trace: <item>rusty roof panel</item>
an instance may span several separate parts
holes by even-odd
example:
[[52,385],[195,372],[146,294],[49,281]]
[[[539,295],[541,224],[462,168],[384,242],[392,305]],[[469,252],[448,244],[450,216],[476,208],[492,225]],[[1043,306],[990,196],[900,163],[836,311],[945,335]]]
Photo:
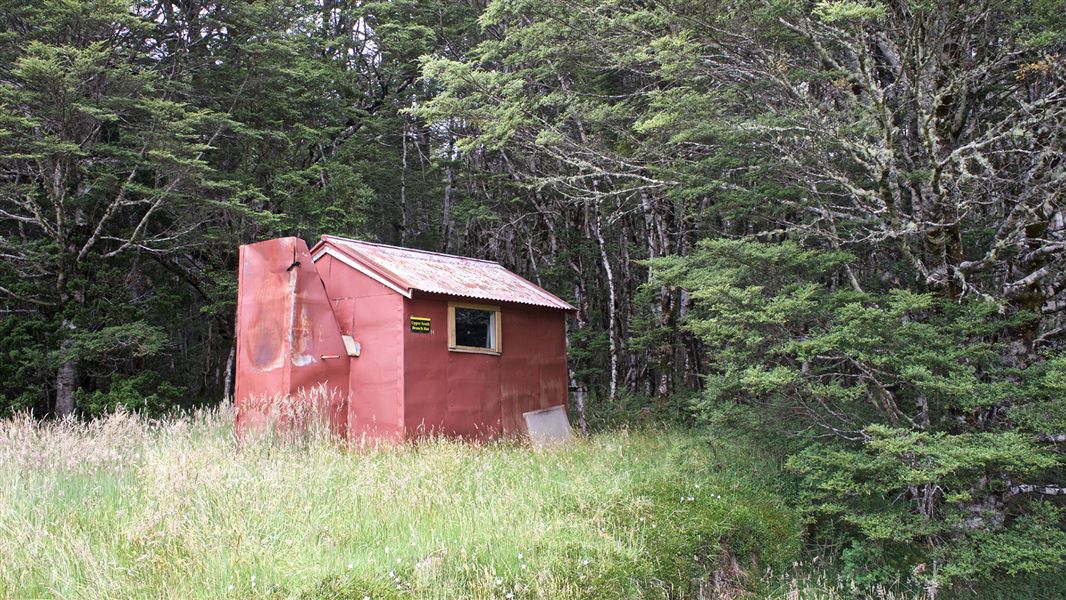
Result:
[[322,254],[324,246],[335,248],[392,285],[409,293],[413,290],[479,299],[518,303],[565,310],[575,310],[571,305],[536,285],[506,269],[496,262],[377,244],[333,236],[323,236],[311,253],[317,258]]

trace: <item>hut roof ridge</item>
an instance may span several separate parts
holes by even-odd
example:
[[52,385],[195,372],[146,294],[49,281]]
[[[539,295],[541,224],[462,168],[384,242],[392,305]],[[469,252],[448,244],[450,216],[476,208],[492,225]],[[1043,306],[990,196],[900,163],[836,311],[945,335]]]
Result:
[[412,290],[478,299],[517,303],[564,310],[576,310],[570,304],[493,261],[376,243],[330,235],[322,235],[320,240],[310,252],[316,261],[330,248],[340,252],[349,260],[357,261],[361,266],[387,281],[393,289],[408,296]]

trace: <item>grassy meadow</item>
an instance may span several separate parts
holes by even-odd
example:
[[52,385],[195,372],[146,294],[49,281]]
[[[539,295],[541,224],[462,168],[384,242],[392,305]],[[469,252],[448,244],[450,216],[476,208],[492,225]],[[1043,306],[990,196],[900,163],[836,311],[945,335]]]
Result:
[[321,435],[297,441],[261,440],[238,447],[233,438],[231,410],[220,409],[153,423],[122,412],[93,422],[38,423],[26,417],[0,421],[0,597],[119,598],[644,598],[711,597],[752,584],[770,568],[785,569],[800,552],[800,520],[768,486],[776,471],[749,451],[696,432],[622,430],[599,434],[566,447],[537,451],[510,441],[479,445],[443,440],[380,448],[343,448]]

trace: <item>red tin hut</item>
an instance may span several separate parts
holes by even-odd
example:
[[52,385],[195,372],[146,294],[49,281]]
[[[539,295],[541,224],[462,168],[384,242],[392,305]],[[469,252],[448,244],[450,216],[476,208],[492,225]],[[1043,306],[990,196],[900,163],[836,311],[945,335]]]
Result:
[[299,238],[284,238],[241,246],[238,299],[236,403],[238,432],[263,420],[263,400],[325,387],[332,428],[349,437],[400,440],[432,433],[481,439],[524,433],[523,412],[563,405],[568,398],[565,317],[573,306],[493,262],[376,244],[324,235],[311,250]]

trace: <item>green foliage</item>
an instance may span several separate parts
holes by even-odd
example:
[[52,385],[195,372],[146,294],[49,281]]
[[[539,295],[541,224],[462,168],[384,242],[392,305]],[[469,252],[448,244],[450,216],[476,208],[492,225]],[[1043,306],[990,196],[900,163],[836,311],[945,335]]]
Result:
[[[867,438],[856,448],[842,448],[833,444],[814,443],[790,459],[789,465],[809,483],[800,501],[810,503],[811,511],[853,530],[861,536],[842,557],[850,575],[861,581],[888,580],[906,573],[919,562],[939,569],[935,576],[947,581],[954,579],[989,580],[1000,574],[1054,572],[1066,558],[1066,532],[1061,527],[1061,510],[1038,500],[1030,502],[1014,497],[1009,487],[1011,481],[1029,481],[1062,466],[1060,459],[1025,436],[1011,432],[974,434],[918,433],[902,429],[871,425],[866,429]],[[1005,519],[994,503],[1008,501],[1015,515]],[[930,550],[920,550],[929,539],[945,540]],[[922,491],[936,489],[935,498]]]
[[935,295],[896,290],[876,295],[830,285],[850,259],[849,255],[805,250],[793,243],[766,244],[744,241],[711,241],[690,257],[656,261],[656,277],[690,290],[697,303],[686,324],[708,345],[711,367],[704,396],[697,404],[705,417],[755,427],[772,434],[794,436],[788,465],[803,481],[799,499],[824,534],[851,537],[842,556],[848,575],[862,582],[887,581],[905,575],[920,564],[925,576],[941,584],[957,580],[989,580],[1001,574],[1038,573],[1058,570],[1066,559],[1066,539],[1061,510],[1024,485],[1057,485],[1064,465],[1061,457],[1038,438],[1056,427],[1054,419],[1063,412],[1062,397],[1054,392],[1063,361],[1056,356],[1024,371],[1013,368],[1008,349],[996,339],[1033,318],[1023,313],[1005,317],[994,304],[978,301],[948,302]]
[[[644,431],[664,428],[679,429],[690,429],[694,427],[692,404],[700,396],[697,390],[686,390],[678,392],[669,402],[662,403],[659,399],[638,394],[625,393],[612,400],[600,392],[594,391],[585,398],[585,410],[590,431],[611,431],[623,428]],[[570,401],[570,413],[573,419],[577,417],[573,400]]]
[[393,600],[401,597],[400,592],[386,581],[369,579],[354,575],[335,575],[328,577],[317,585],[303,591],[298,597],[302,600],[346,600],[358,598],[379,598],[383,600]]
[[162,350],[166,343],[166,335],[161,329],[142,322],[135,322],[126,324],[104,327],[97,331],[79,333],[70,351],[80,358],[94,360],[121,361],[125,359],[149,356],[156,354]]
[[1014,13],[1011,22],[1012,28],[1021,38],[1024,44],[1028,46],[1042,48],[1053,48],[1062,44],[1066,39],[1066,14],[1062,10],[1062,5],[1054,0],[1030,0],[1032,1],[1014,3],[1017,9]]
[[[177,4],[141,0],[0,0],[0,413],[50,414],[61,389],[75,389],[81,415],[96,416],[125,408],[155,415],[220,399],[232,346],[238,245],[280,235],[338,233],[498,260],[577,305],[568,342],[572,377],[589,390],[587,413],[593,428],[689,422],[693,414],[787,459],[791,474],[772,473],[806,512],[814,540],[836,550],[848,578],[874,584],[916,573],[930,584],[959,582],[992,590],[992,577],[1037,578],[1062,562],[1061,439],[1066,427],[1066,354],[1062,353],[1063,259],[1061,154],[1064,17],[1060,0],[939,1],[811,0],[646,2],[496,0],[486,3],[404,0],[362,2],[193,0]],[[724,534],[738,555],[774,543],[758,521],[774,514],[738,515],[729,533],[700,505],[673,516],[684,526],[655,540],[671,555],[630,571],[631,554],[603,546],[607,567],[586,574],[600,595],[632,596],[639,585],[615,582],[627,574],[678,586],[694,572],[674,551],[705,550],[695,539]],[[325,595],[392,592],[393,581],[333,567],[302,583]],[[586,547],[551,543],[563,573]],[[630,517],[627,494],[603,497],[620,524]],[[639,488],[657,506],[680,490],[665,484]]]
[[2,318],[0,322],[0,415],[6,417],[15,412],[31,410],[44,399],[44,392],[39,383],[34,386],[33,382],[41,382],[51,371],[48,339],[52,332],[47,322],[39,318]]
[[814,14],[820,19],[829,23],[840,21],[864,21],[883,17],[885,13],[885,7],[877,2],[865,2],[850,0],[823,0],[815,3]]
[[134,376],[117,376],[111,379],[109,389],[105,391],[98,389],[92,391],[78,390],[75,394],[79,407],[86,415],[96,417],[122,409],[152,417],[157,417],[172,412],[186,393],[185,389],[173,385],[165,381],[160,381],[158,376],[150,372],[145,372]]

